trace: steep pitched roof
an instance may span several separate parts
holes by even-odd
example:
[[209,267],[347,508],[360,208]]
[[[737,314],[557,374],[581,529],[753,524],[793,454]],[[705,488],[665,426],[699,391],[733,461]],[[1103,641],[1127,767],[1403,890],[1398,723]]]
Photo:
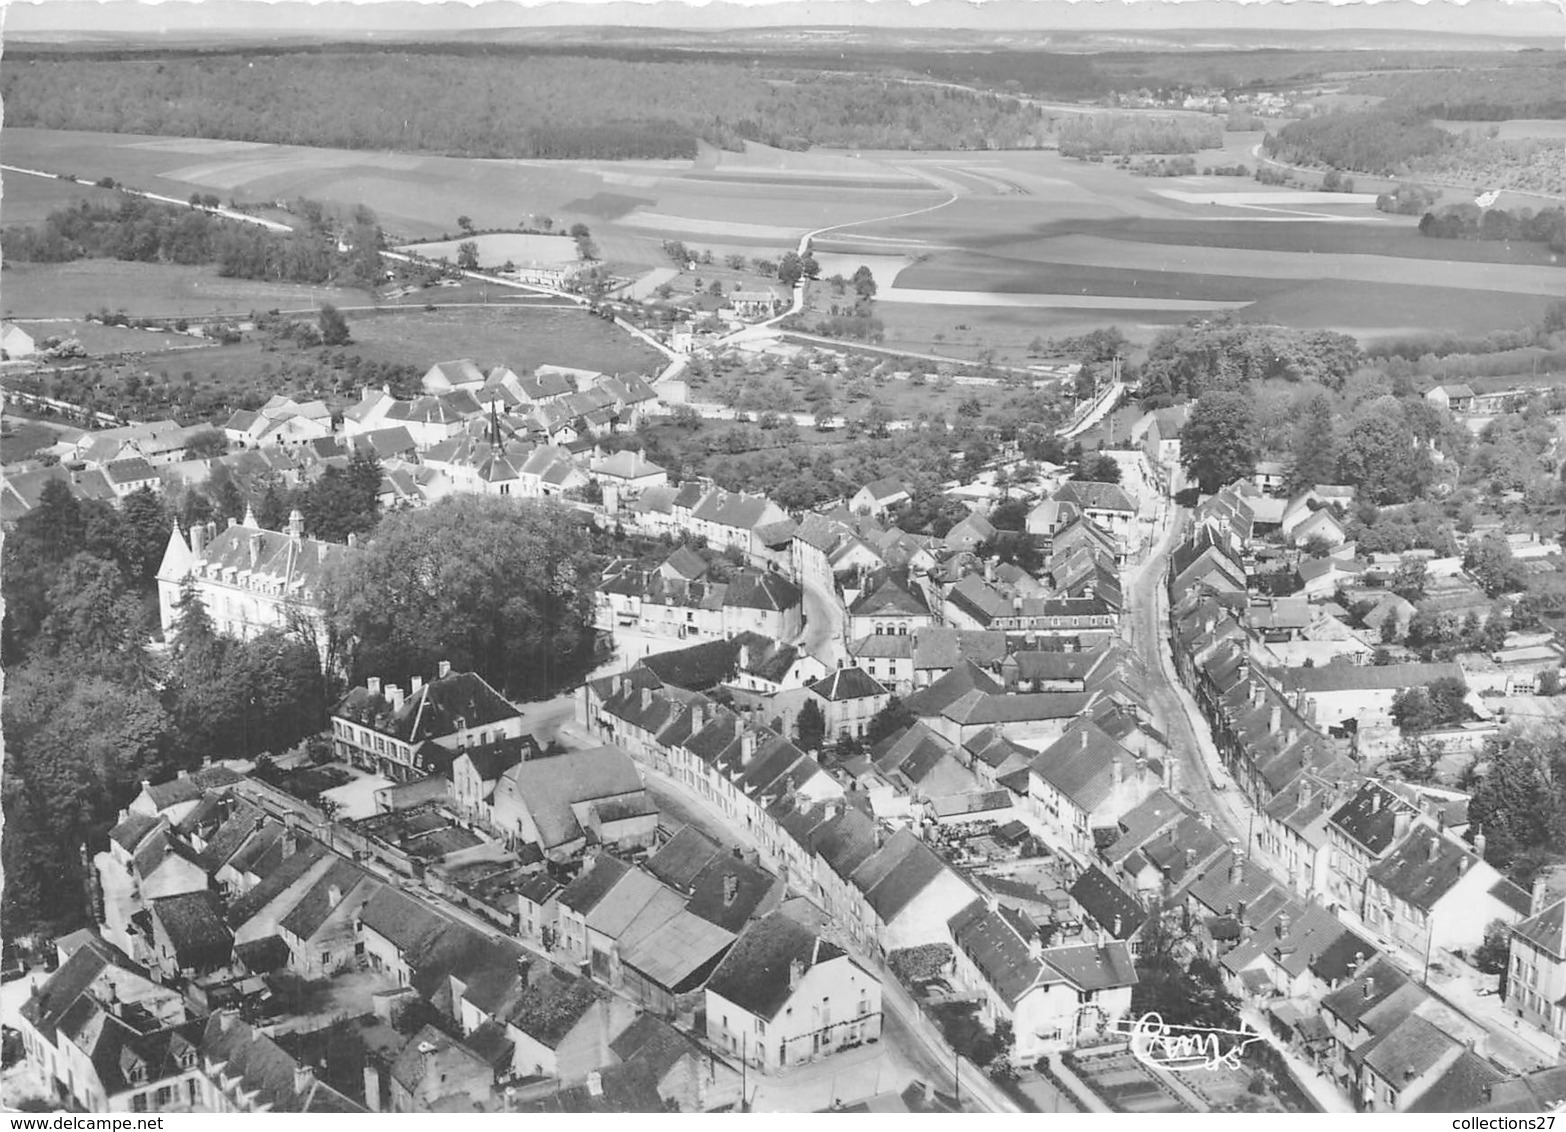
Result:
[[1513,933],[1558,958],[1566,958],[1566,899],[1561,899],[1548,906],[1532,917],[1514,926]]
[[365,686],[356,687],[343,698],[334,710],[337,715],[371,727],[411,744],[455,734],[459,729],[459,721],[470,729],[481,728],[518,717],[518,710],[475,672],[453,672],[428,682],[404,697],[400,707],[396,707],[381,693],[373,693]]
[[1090,865],[1078,878],[1069,891],[1070,896],[1096,923],[1116,939],[1130,939],[1147,919],[1147,914],[1137,899],[1123,889],[1097,865]]
[[696,879],[713,859],[723,852],[720,844],[693,824],[686,824],[672,838],[655,852],[644,864],[648,871],[670,886],[688,892]]
[[149,902],[149,910],[154,920],[161,923],[174,949],[179,968],[207,968],[224,965],[232,954],[233,936],[224,922],[215,895],[207,890],[154,899]]
[[771,1020],[791,997],[791,967],[797,961],[805,971],[818,964],[846,956],[843,951],[779,910],[752,924],[741,935],[708,982],[708,990],[764,1020]]
[[572,807],[580,803],[635,793],[643,788],[640,776],[630,756],[617,747],[605,746],[519,763],[504,772],[496,789],[497,801],[503,792],[512,791],[525,804],[537,827],[543,848],[549,848],[575,840],[584,834]]
[[842,667],[806,686],[816,694],[827,701],[840,702],[877,697],[887,695],[887,689],[863,670],[855,667]]

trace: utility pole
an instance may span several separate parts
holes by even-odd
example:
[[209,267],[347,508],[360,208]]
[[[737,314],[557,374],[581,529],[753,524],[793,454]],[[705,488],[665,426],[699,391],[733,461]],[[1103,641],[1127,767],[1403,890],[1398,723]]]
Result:
[[954,1105],[960,1112],[960,1052],[954,1049]]

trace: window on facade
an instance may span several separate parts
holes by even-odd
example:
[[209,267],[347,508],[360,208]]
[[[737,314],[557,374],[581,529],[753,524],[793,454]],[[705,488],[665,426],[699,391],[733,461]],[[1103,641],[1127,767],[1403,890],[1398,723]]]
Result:
[[132,1096],[132,1103],[133,1111],[138,1112],[147,1112],[147,1098],[145,1094],[138,1092]]

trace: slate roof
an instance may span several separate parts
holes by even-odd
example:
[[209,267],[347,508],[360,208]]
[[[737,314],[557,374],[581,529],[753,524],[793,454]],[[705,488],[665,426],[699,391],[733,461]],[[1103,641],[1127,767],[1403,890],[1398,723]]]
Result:
[[1468,869],[1482,863],[1480,858],[1470,850],[1430,828],[1422,825],[1414,828],[1406,839],[1384,860],[1371,867],[1368,877],[1390,893],[1414,907],[1427,912],[1458,884]]
[[799,606],[803,597],[800,589],[781,575],[774,572],[745,570],[737,572],[731,577],[723,594],[723,606],[731,608],[747,608],[778,612],[783,612]]
[[1412,815],[1412,809],[1395,794],[1373,780],[1364,784],[1351,799],[1333,813],[1329,822],[1367,850],[1373,858],[1379,858],[1392,846],[1396,828],[1396,814],[1401,813]]
[[1097,925],[1117,939],[1122,940],[1131,938],[1148,918],[1147,913],[1136,898],[1124,890],[1095,863],[1081,873],[1069,891],[1071,897]]
[[850,616],[928,616],[930,611],[917,585],[893,573],[889,573],[872,581],[856,599],[849,610]]
[[1030,953],[1030,941],[1022,935],[1013,921],[987,905],[983,899],[976,899],[947,921],[955,945],[969,957],[986,980],[1007,1003],[1015,1006],[1026,991],[1037,983],[1044,971],[1043,961]]
[[827,701],[840,702],[884,696],[888,694],[888,690],[863,670],[855,667],[842,667],[806,686],[816,694]]
[[238,1078],[242,1092],[255,1095],[254,1104],[274,1112],[324,1112],[351,1113],[364,1112],[364,1108],[311,1074],[302,1091],[296,1088],[298,1062],[269,1036],[228,1012],[207,1017],[200,1043],[202,1057],[224,1064],[224,1075]]
[[1116,484],[1072,480],[1062,484],[1052,497],[1056,500],[1070,502],[1085,509],[1089,508],[1135,513],[1135,507],[1124,489]]
[[962,660],[946,673],[926,687],[916,692],[904,701],[905,708],[916,717],[927,717],[940,715],[950,706],[971,692],[998,693],[1003,690],[1000,683],[970,661]]
[[285,858],[256,886],[229,903],[226,916],[229,925],[235,929],[245,924],[307,873],[327,855],[326,847],[312,839],[301,839],[296,852]]
[[815,965],[846,956],[845,952],[780,911],[751,924],[741,935],[709,980],[707,989],[763,1020],[772,1020],[791,998],[790,974],[792,962],[798,960],[806,971]]
[[683,891],[688,891],[702,872],[712,860],[723,852],[722,846],[693,824],[687,824],[645,861],[645,866],[648,871],[670,886]]
[[711,860],[693,880],[687,911],[734,933],[741,931],[746,923],[767,903],[775,891],[781,892],[777,876],[765,869],[729,855],[722,855]]
[[215,895],[208,890],[149,900],[148,908],[154,920],[162,925],[174,949],[178,967],[202,969],[221,966],[228,962],[232,952],[233,936],[225,923]]
[[890,923],[908,907],[938,877],[950,871],[943,861],[910,830],[900,829],[889,837],[879,851],[858,868],[850,879],[861,892],[882,923]]
[[[332,864],[295,906],[280,922],[280,927],[308,943],[337,907],[361,884],[371,880],[368,873],[348,861],[339,859]],[[333,888],[337,890],[338,904],[332,904],[331,896]]]
[[1118,941],[1102,945],[1087,944],[1048,948],[1043,951],[1042,958],[1047,967],[1080,991],[1092,991],[1135,985],[1138,979],[1129,945]]
[[1468,1113],[1480,1110],[1490,1099],[1491,1089],[1497,1084],[1508,1079],[1508,1075],[1471,1050],[1465,1050],[1428,1089],[1404,1111],[1424,1113]]
[[479,729],[518,717],[518,710],[475,672],[451,672],[447,676],[428,681],[419,690],[406,693],[400,709],[395,709],[383,693],[372,693],[364,686],[356,687],[343,698],[334,710],[336,715],[413,744],[454,734],[461,719],[469,729]]
[[1557,901],[1543,909],[1537,914],[1514,926],[1513,931],[1514,935],[1531,943],[1558,958],[1566,958],[1566,898]]
[[543,849],[569,843],[584,834],[573,808],[576,804],[635,793],[644,787],[634,763],[626,752],[615,746],[604,746],[519,763],[504,772],[496,789],[497,803],[501,794],[511,789],[524,803],[537,828]]
[[1125,778],[1132,778],[1137,772],[1137,759],[1090,721],[1079,719],[1069,725],[1063,735],[1029,764],[1032,772],[1068,799],[1082,812],[1091,813],[1109,797],[1114,787],[1114,768],[1118,763]]
[[1354,1052],[1364,1064],[1386,1080],[1401,1088],[1406,1079],[1423,1075],[1462,1048],[1456,1041],[1426,1019],[1415,1014],[1404,1019],[1397,1025]]
[[128,852],[134,852],[141,843],[160,823],[160,818],[130,811],[110,832],[109,837]]
[[601,853],[560,893],[559,904],[584,916],[592,911],[631,869],[629,865],[608,854]]

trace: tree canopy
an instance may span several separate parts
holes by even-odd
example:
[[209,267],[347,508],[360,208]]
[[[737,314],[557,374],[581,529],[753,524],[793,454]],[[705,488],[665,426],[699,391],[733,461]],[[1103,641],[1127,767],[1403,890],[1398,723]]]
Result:
[[1194,406],[1182,436],[1181,460],[1185,468],[1196,479],[1203,493],[1212,493],[1238,478],[1250,476],[1254,471],[1258,456],[1257,427],[1253,403],[1246,395],[1236,392],[1218,391],[1203,396]]
[[444,659],[460,670],[475,670],[500,689],[519,695],[540,694],[573,684],[591,665],[593,653],[592,607],[596,570],[575,514],[552,503],[466,495],[447,498],[426,509],[392,514],[381,521],[374,538],[327,582],[329,618],[348,647],[353,677],[399,675],[432,669]]

